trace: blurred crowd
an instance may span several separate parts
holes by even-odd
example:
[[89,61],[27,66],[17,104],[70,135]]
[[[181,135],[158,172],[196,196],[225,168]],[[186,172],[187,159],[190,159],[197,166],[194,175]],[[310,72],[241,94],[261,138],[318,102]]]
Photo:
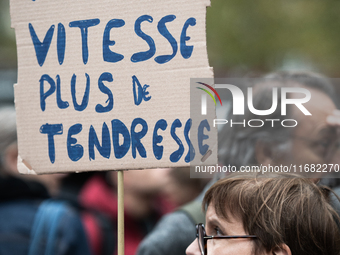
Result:
[[[0,255],[39,254],[80,255],[117,255],[117,175],[116,171],[39,175],[19,175],[17,168],[18,149],[17,144],[15,110],[13,106],[1,106],[0,111]],[[314,164],[340,164],[339,139],[340,116],[336,94],[332,85],[326,78],[318,74],[307,72],[278,72],[264,77],[253,84],[253,104],[255,109],[271,109],[272,88],[295,87],[307,88],[314,99],[304,105],[313,115],[308,117],[293,107],[288,107],[287,118],[298,120],[299,124],[296,128],[288,128],[280,127],[272,129],[270,121],[260,128],[244,127],[240,125],[232,129],[225,126],[219,134],[219,159],[221,165],[243,166],[247,165]],[[197,224],[206,222],[205,215],[201,208],[203,203],[210,205],[204,196],[207,189],[219,179],[228,178],[225,174],[214,174],[213,179],[197,178],[190,178],[190,167],[180,168],[135,170],[124,171],[125,255],[137,254],[142,255],[185,254],[185,249],[196,239],[195,232],[203,234],[204,226]],[[313,187],[314,183],[332,188],[335,192],[325,192],[325,196],[339,214],[340,203],[336,199],[336,194],[340,191],[340,179],[318,174],[306,176],[311,182],[295,184]],[[279,106],[270,116],[256,116],[256,119],[279,119],[281,114]],[[253,119],[254,115],[247,111],[243,119]],[[191,245],[186,254],[196,254],[195,248]],[[220,196],[212,199],[224,203],[229,204]],[[201,254],[205,254],[201,244],[205,242],[204,237],[199,245]],[[281,98],[279,94],[278,105],[281,106]],[[216,213],[208,209],[209,215]],[[297,98],[294,92],[290,98]],[[285,243],[292,249],[292,243]],[[334,230],[336,234],[340,231]]]
[[[0,226],[0,254],[32,254],[28,252],[37,248],[32,247],[33,239],[32,229],[35,223],[43,225],[42,221],[38,219],[39,211],[44,210],[55,210],[53,206],[64,208],[64,212],[58,222],[59,227],[55,230],[64,246],[56,250],[54,254],[92,254],[96,255],[105,254],[112,255],[117,253],[117,172],[93,172],[62,174],[38,175],[19,175],[17,168],[17,160],[18,152],[16,130],[16,118],[14,106],[3,106],[0,110]],[[174,210],[198,196],[207,182],[205,179],[190,179],[190,168],[185,168],[151,169],[126,171],[124,177],[125,245],[125,254],[135,254],[140,241],[151,231],[161,216]],[[49,243],[44,236],[41,241],[36,234],[41,250]],[[52,206],[42,207],[44,201],[54,202]],[[65,231],[74,233],[70,236],[63,236]],[[74,219],[68,220],[62,218],[68,218],[70,213]],[[75,224],[78,217],[79,225]],[[53,221],[47,217],[46,221]],[[37,252],[33,254],[46,254]],[[58,241],[53,241],[55,246]]]

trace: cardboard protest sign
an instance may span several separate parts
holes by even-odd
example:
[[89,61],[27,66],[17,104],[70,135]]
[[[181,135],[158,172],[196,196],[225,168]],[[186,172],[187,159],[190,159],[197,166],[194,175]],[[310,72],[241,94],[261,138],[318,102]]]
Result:
[[206,7],[210,4],[210,0],[166,1],[138,0],[99,0],[95,1],[83,0],[55,0],[43,1],[11,0],[10,4],[12,21],[12,25],[16,33],[18,56],[18,83],[14,86],[17,117],[19,151],[18,168],[21,173],[53,173],[57,172],[132,169],[185,166],[191,164],[203,164],[199,146],[209,145],[210,156],[204,163],[209,164],[216,163],[217,137],[215,128],[199,128],[201,121],[190,116],[190,78],[199,77],[211,78],[213,74],[208,62],[206,47],[205,29]]

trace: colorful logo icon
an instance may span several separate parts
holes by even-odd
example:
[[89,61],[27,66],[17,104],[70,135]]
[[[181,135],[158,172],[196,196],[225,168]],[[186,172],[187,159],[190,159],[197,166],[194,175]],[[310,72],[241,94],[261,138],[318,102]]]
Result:
[[[197,82],[197,83],[205,86],[210,89],[210,90],[214,92],[214,93],[217,97],[218,98],[221,105],[222,107],[222,102],[220,97],[216,90],[211,86],[205,83],[201,82]],[[206,89],[199,87],[195,87],[198,89],[205,91],[213,100],[216,106],[216,103],[217,105],[215,98],[211,92]]]

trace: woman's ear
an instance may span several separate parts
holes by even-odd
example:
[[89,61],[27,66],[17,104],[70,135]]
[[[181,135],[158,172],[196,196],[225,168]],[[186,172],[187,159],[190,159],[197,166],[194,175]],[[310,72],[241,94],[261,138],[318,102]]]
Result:
[[290,249],[286,244],[282,244],[282,245],[279,246],[281,247],[277,247],[272,250],[272,254],[275,255],[273,254],[278,255],[290,255],[292,254]]

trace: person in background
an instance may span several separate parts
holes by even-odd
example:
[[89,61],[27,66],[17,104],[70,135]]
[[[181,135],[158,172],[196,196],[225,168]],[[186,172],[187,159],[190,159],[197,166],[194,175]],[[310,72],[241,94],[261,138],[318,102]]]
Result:
[[[79,209],[87,234],[89,238],[93,254],[98,255],[112,255],[117,254],[117,176],[115,171],[107,172],[94,172],[71,174],[62,180],[61,191],[58,197],[65,200],[71,201],[74,206]],[[156,223],[162,215],[169,212],[174,209],[174,205],[166,199],[166,195],[163,193],[164,187],[169,186],[171,169],[146,169],[142,170],[132,170],[124,172],[124,209],[125,213],[124,218],[125,222],[125,255],[134,255],[141,240],[152,230]]]
[[207,191],[203,200],[203,206],[206,211],[206,224],[197,224],[196,229],[196,239],[186,250],[186,255],[222,255],[226,254],[253,255],[290,255],[294,254],[305,255],[338,255],[340,251],[340,231],[339,227],[340,219],[328,201],[330,188],[318,186],[309,179],[293,176],[268,174],[264,176],[258,177],[254,174],[249,174],[230,177],[219,180]]
[[50,200],[49,192],[39,179],[41,177],[23,176],[19,175],[16,167],[18,151],[16,141],[16,118],[15,111],[13,106],[4,106],[0,108],[0,255],[38,255],[42,254],[69,255],[91,255],[83,227],[79,217],[74,210],[65,204],[56,201]]
[[165,197],[170,200],[171,203],[176,207],[182,206],[196,198],[202,191],[207,183],[211,180],[207,178],[190,178],[190,167],[180,167],[178,168],[173,168],[168,172],[170,180],[164,189]]
[[[283,71],[270,74],[256,82],[253,86],[253,105],[255,109],[263,110],[270,109],[272,104],[272,87],[299,87],[308,89],[311,93],[312,100],[303,105],[312,113],[312,116],[305,116],[298,108],[288,107],[287,116],[281,116],[281,102],[280,93],[278,93],[278,109],[269,116],[255,116],[247,110],[244,116],[231,116],[232,106],[229,110],[226,119],[232,118],[234,122],[240,122],[251,119],[296,119],[299,123],[296,128],[285,128],[279,125],[272,129],[271,122],[265,121],[266,125],[260,128],[253,128],[248,126],[238,125],[232,128],[225,124],[219,135],[219,159],[221,164],[235,166],[239,169],[241,166],[260,165],[286,165],[291,164],[302,165],[306,163],[313,164],[339,163],[338,153],[339,155],[338,144],[339,138],[338,131],[340,124],[340,116],[336,106],[336,96],[331,83],[324,77],[316,73],[295,71]],[[199,223],[198,219],[204,219],[204,215],[197,216],[191,212],[200,213],[200,207],[205,191],[190,204],[190,210],[178,210],[163,217],[152,232],[143,240],[138,249],[137,255],[169,255],[173,254],[184,255],[187,247],[195,238],[195,224]],[[207,187],[217,180],[224,175],[215,174],[214,179]],[[297,97],[294,93],[291,97]]]
[[[272,96],[274,87],[278,92],[277,108],[271,115],[255,115],[246,108],[244,116],[236,115],[232,116],[233,122],[241,122],[244,118],[246,123],[252,119],[257,119],[262,120],[265,124],[259,128],[255,128],[250,126],[236,125],[232,127],[225,125],[219,137],[219,152],[224,165],[232,165],[239,169],[241,166],[254,165],[288,165],[321,164],[335,162],[334,156],[337,151],[338,134],[339,124],[337,122],[340,118],[337,108],[337,98],[333,87],[329,80],[323,76],[310,72],[286,72],[282,71],[267,75],[262,79],[255,80],[253,86],[253,104],[255,109],[262,110],[270,109],[273,103]],[[293,104],[287,104],[287,113],[283,116],[281,106],[281,88],[300,88],[307,89],[311,95],[311,99],[307,102],[302,104],[312,115],[306,115],[297,107]],[[293,119],[297,121],[297,127],[286,127],[280,123],[284,119]],[[305,96],[300,93],[287,93],[287,99],[295,99]],[[271,121],[266,121],[266,119],[279,120],[274,122],[274,128]],[[291,125],[295,123],[289,121],[285,124]]]
[[[124,172],[125,228],[125,254],[135,254],[137,247],[146,234],[151,231],[161,216],[172,211],[176,208],[195,198],[202,190],[206,181],[203,179],[190,179],[190,168],[168,168],[166,169],[155,169],[133,170]],[[117,183],[116,172],[88,172],[68,175],[62,181],[59,198],[70,202],[80,212],[88,236],[90,241],[93,254],[100,255],[112,255],[116,253],[117,246],[116,242],[117,238],[117,204],[116,189]]]

